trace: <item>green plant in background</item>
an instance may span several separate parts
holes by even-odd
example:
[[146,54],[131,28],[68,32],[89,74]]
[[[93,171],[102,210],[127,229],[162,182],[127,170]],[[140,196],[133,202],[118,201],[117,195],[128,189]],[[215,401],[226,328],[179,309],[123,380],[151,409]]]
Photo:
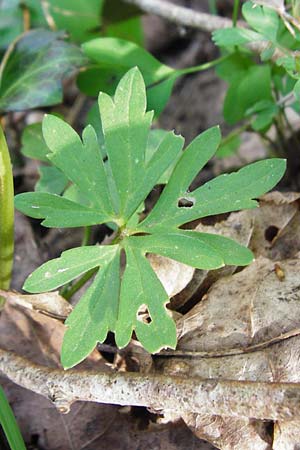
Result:
[[0,423],[3,429],[11,449],[12,450],[26,450],[26,448],[20,431],[12,410],[8,402],[4,392],[0,385]]
[[[270,137],[266,134],[273,124],[277,130],[277,139],[271,142],[273,150],[278,154],[287,153],[287,134],[294,134],[286,112],[287,107],[291,108],[299,115],[300,63],[298,52],[300,37],[299,25],[296,19],[284,12],[283,6],[276,9],[276,4],[271,2],[259,1],[262,5],[246,2],[242,7],[242,14],[251,29],[235,27],[217,30],[213,34],[213,42],[229,57],[216,68],[217,74],[227,82],[229,86],[225,98],[223,109],[224,117],[228,124],[234,125],[243,120],[245,125],[229,134],[219,155],[225,156],[236,150],[240,143],[239,136],[240,132],[245,130],[257,132],[270,141]],[[257,57],[250,48],[253,43],[260,43],[262,47],[260,65],[257,61]]]
[[[9,153],[4,134],[0,125],[0,289],[9,289],[12,273],[14,246],[14,201],[13,178],[11,163]],[[0,387],[0,423],[3,429],[9,444],[12,450],[26,450],[21,434],[12,411],[1,386]],[[1,304],[2,301],[0,296]]]
[[[196,175],[217,150],[221,139],[218,127],[211,128],[200,135],[182,152],[183,138],[171,132],[165,133],[154,150],[148,143],[153,112],[146,112],[146,94],[144,81],[138,69],[132,69],[122,77],[113,98],[101,92],[99,96],[99,105],[106,156],[104,161],[95,130],[90,125],[83,131],[82,140],[70,126],[56,116],[46,115],[43,124],[43,135],[48,149],[47,160],[70,181],[61,195],[45,192],[26,193],[15,196],[15,204],[18,209],[31,217],[44,219],[43,224],[49,227],[64,227],[89,226],[104,223],[114,223],[118,231],[111,245],[84,246],[63,252],[60,258],[47,262],[30,275],[24,285],[25,290],[34,293],[56,289],[79,277],[79,286],[96,273],[95,278],[66,322],[67,327],[62,350],[62,363],[65,368],[71,367],[83,360],[93,349],[97,343],[105,340],[108,331],[113,331],[119,348],[127,345],[134,330],[142,345],[150,352],[156,352],[165,347],[176,347],[176,327],[165,306],[169,298],[146,257],[148,253],[160,254],[201,269],[215,269],[225,264],[246,265],[252,261],[252,252],[229,239],[215,235],[184,230],[181,226],[196,219],[215,214],[256,207],[256,198],[275,186],[285,171],[285,161],[278,159],[261,161],[245,167],[233,174],[220,176],[191,192],[189,187]],[[174,159],[179,159],[169,176],[167,184],[156,205],[146,218],[140,221],[139,214],[144,200],[170,166],[174,166]],[[123,252],[126,256],[125,267],[120,263]]]
[[14,198],[13,177],[10,157],[4,134],[0,125],[0,289],[8,289],[10,285],[12,273],[14,246]]

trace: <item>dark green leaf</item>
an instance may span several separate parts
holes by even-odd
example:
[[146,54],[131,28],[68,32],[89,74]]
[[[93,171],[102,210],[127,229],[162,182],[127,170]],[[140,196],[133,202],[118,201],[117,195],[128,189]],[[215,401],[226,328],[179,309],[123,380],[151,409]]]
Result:
[[232,47],[240,45],[246,44],[253,41],[260,41],[264,39],[260,34],[254,31],[248,29],[240,28],[224,28],[213,32],[212,39],[217,46],[222,47]]
[[10,49],[2,61],[0,69],[0,111],[4,112],[11,111],[17,111],[32,108],[39,106],[46,106],[58,103],[62,100],[62,88],[61,83],[64,78],[70,75],[82,65],[85,60],[78,48],[62,40],[59,34],[43,30],[35,30],[26,33],[20,37]]
[[143,27],[141,18],[137,17],[134,17],[127,20],[123,20],[123,21],[111,24],[106,27],[105,34],[108,37],[114,37],[130,41],[142,47],[144,46],[144,40]]
[[0,4],[0,50],[5,50],[8,46],[18,35],[22,33],[23,29],[23,17],[22,10],[19,3],[19,0],[2,0]]
[[29,125],[24,129],[21,140],[22,146],[21,150],[22,154],[30,158],[31,158],[46,162],[49,162],[47,155],[49,152],[48,148],[43,137],[42,130],[42,122]]
[[40,177],[38,181],[35,186],[35,192],[46,192],[54,194],[61,194],[65,189],[67,185],[68,181],[67,177],[58,169],[56,167],[48,166],[40,166],[38,170]]
[[130,18],[135,17],[141,14],[143,12],[139,8],[133,5],[124,4],[123,0],[104,0],[103,13],[103,20],[105,24],[121,22]]

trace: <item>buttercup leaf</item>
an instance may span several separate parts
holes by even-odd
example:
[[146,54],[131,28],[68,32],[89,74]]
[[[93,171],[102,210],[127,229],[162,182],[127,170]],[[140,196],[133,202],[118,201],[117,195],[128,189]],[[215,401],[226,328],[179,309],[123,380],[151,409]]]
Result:
[[[54,168],[62,172],[70,184],[61,196],[43,192],[16,195],[16,207],[32,217],[44,219],[43,225],[64,227],[85,226],[107,222],[117,231],[112,244],[81,247],[63,252],[61,257],[45,263],[27,279],[24,288],[33,293],[56,289],[81,276],[92,276],[98,268],[97,274],[66,322],[67,329],[62,352],[62,362],[65,368],[72,367],[84,359],[99,342],[104,342],[109,331],[114,332],[117,345],[123,348],[130,341],[133,331],[147,351],[154,353],[166,347],[176,348],[176,331],[174,322],[167,308],[169,297],[147,259],[149,253],[165,256],[200,269],[214,269],[227,264],[242,266],[252,262],[252,252],[226,237],[180,229],[181,225],[202,217],[257,206],[256,198],[275,186],[285,171],[285,161],[278,159],[259,161],[229,175],[222,175],[191,191],[190,186],[199,172],[216,152],[221,140],[219,128],[214,127],[201,134],[182,153],[183,139],[172,132],[160,132],[152,137],[150,128],[152,113],[146,112],[146,95],[145,84],[139,71],[136,67],[125,74],[118,86],[114,97],[100,93],[99,103],[103,137],[100,143],[93,128],[89,126],[84,130],[82,140],[69,125],[54,116],[47,116],[43,123],[43,135],[49,150],[46,157],[52,162]],[[165,182],[166,186],[152,211],[141,222],[140,215],[144,208],[144,201],[156,184]]]

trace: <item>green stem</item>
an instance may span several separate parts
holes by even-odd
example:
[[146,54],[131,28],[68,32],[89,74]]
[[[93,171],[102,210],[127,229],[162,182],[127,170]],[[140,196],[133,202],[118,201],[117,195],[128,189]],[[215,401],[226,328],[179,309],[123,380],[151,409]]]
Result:
[[226,55],[212,61],[196,66],[191,67],[178,70],[177,70],[175,75],[173,75],[177,77],[179,76],[197,72],[199,72],[207,70],[213,67],[226,60],[230,55]]
[[12,410],[8,402],[2,387],[0,387],[0,422],[6,436],[8,442],[10,446],[11,450],[26,450],[26,448],[20,431]]
[[230,132],[229,134],[222,139],[222,145],[224,145],[234,137],[237,136],[247,130],[252,131],[251,128],[250,130],[251,125],[250,121],[246,122],[246,123]]
[[238,18],[240,2],[240,0],[234,0],[234,4],[232,17],[232,21],[233,27],[236,27]]
[[99,267],[92,269],[87,272],[76,282],[73,285],[66,289],[61,292],[61,294],[66,300],[70,300],[70,299],[78,290],[82,288],[91,277],[97,272],[99,268],[97,268]]
[[14,198],[13,179],[12,168],[8,149],[3,131],[0,125],[0,288],[7,290],[10,285],[12,273],[14,248]]
[[81,246],[85,246],[89,245],[91,236],[91,228],[90,226],[86,226],[85,228],[84,226],[84,232],[82,240]]

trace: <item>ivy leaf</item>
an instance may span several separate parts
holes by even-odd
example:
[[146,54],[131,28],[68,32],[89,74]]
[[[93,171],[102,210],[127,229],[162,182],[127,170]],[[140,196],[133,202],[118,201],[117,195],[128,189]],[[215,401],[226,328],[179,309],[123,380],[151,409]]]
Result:
[[62,101],[62,81],[65,77],[69,76],[86,62],[79,48],[62,40],[60,34],[44,30],[33,30],[22,35],[8,50],[2,61],[0,68],[0,112],[18,111],[36,107],[53,105]]
[[[156,253],[202,269],[218,268],[225,264],[246,265],[252,260],[252,252],[224,237],[184,230],[179,227],[188,222],[208,215],[256,207],[255,198],[272,188],[282,176],[286,161],[274,159],[252,164],[233,174],[220,176],[190,192],[190,187],[198,172],[217,151],[221,138],[219,127],[214,127],[201,134],[182,153],[183,139],[169,132],[159,134],[151,144],[150,126],[152,113],[146,113],[146,88],[140,73],[136,67],[123,76],[113,98],[101,92],[99,99],[101,121],[107,160],[103,164],[102,153],[96,134],[90,126],[85,129],[82,140],[64,121],[47,115],[43,123],[43,134],[51,153],[47,155],[56,168],[62,171],[72,184],[62,196],[46,193],[29,193],[16,196],[16,206],[33,217],[45,218],[45,226],[80,226],[106,222],[119,229],[113,245],[77,248],[63,253],[61,257],[48,262],[35,271],[26,282],[24,288],[33,293],[55,289],[92,270],[100,268],[94,280],[68,319],[62,354],[62,364],[68,368],[82,361],[97,343],[105,340],[108,331],[114,332],[117,345],[123,347],[128,344],[133,332],[148,351],[156,352],[165,347],[176,347],[175,325],[166,307],[169,298],[147,259],[147,253]],[[140,207],[155,185],[165,177],[167,184],[154,208],[144,220],[138,222]],[[122,277],[120,277],[120,253],[125,253],[126,259]]]

